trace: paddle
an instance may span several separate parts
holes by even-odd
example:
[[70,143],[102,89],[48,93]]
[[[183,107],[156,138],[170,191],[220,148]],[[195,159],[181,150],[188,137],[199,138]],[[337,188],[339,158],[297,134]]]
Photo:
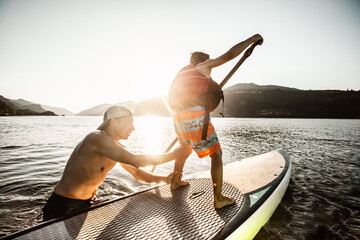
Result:
[[250,46],[245,52],[241,59],[238,62],[228,74],[219,85],[222,87],[224,86],[231,77],[245,60],[252,54],[253,50],[257,45],[261,45],[263,41],[261,40],[258,41]]
[[[261,45],[263,41],[261,40],[258,41],[250,46],[245,52],[241,58],[237,63],[222,81],[219,85],[222,88],[237,70],[246,59],[252,54],[253,50],[257,45]],[[165,151],[165,153],[169,152],[171,149],[175,144],[177,142],[178,138],[176,137]],[[151,171],[152,172],[154,172],[156,168],[154,165]]]

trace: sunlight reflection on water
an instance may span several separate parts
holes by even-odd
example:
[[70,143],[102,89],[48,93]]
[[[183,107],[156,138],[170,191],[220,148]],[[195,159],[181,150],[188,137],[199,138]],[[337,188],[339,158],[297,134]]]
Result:
[[[287,193],[268,224],[264,226],[256,239],[293,239],[299,236],[310,239],[327,235],[330,240],[341,234],[349,239],[355,239],[360,231],[359,191],[360,159],[360,120],[308,119],[256,119],[214,118],[212,121],[218,134],[223,151],[223,160],[225,164],[247,157],[281,148],[287,151],[293,163],[292,177]],[[96,129],[102,121],[102,117],[0,117],[0,206],[0,237],[36,224],[41,220],[41,208],[62,174],[65,164],[73,149],[88,133]],[[135,117],[134,122],[135,130],[128,140],[122,142],[127,149],[135,153],[149,153],[154,154],[163,152],[176,136],[171,118],[161,117]],[[99,199],[108,200],[146,188],[152,185],[140,183],[117,164],[100,187],[97,195]],[[185,163],[184,178],[193,177],[210,168],[210,158],[199,159],[194,152]],[[173,170],[173,161],[157,167],[155,174],[168,175]]]
[[163,146],[165,142],[168,138],[167,130],[172,127],[171,122],[166,118],[157,117],[153,116],[149,116],[145,117],[137,118],[135,123],[136,127],[135,131],[136,131],[140,134],[134,134],[134,136],[140,144],[143,144],[142,151],[149,154],[158,154],[164,152]]

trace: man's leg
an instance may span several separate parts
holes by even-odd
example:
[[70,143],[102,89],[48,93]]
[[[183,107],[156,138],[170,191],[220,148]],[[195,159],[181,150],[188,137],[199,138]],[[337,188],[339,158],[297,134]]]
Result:
[[[171,184],[170,187],[171,189],[175,189],[182,186],[188,185],[190,183],[187,181],[182,181],[182,173],[185,162],[191,153],[191,151],[190,150],[190,154],[183,158],[175,159],[174,170],[175,172],[176,170],[177,174],[175,174]],[[188,147],[191,148],[191,146],[192,145],[188,144]]]
[[235,201],[232,197],[224,196],[222,194],[222,187],[223,175],[222,154],[222,150],[220,149],[214,153],[210,155],[211,159],[211,174],[213,183],[214,195],[214,205],[215,209],[219,209],[228,205],[235,203]]

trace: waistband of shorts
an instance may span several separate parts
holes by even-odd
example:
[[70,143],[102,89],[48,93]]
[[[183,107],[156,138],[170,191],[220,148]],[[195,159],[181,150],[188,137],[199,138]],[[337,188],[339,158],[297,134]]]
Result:
[[205,111],[205,107],[201,105],[197,105],[199,106],[190,107],[192,108],[185,109],[181,111],[178,111],[174,114],[184,113],[182,112],[197,111]]
[[95,196],[89,199],[84,200],[82,199],[76,199],[65,197],[55,193],[54,191],[50,197],[51,198],[53,198],[55,200],[59,200],[63,202],[64,203],[68,202],[75,203],[73,202],[84,203],[91,203],[94,199],[95,201]]

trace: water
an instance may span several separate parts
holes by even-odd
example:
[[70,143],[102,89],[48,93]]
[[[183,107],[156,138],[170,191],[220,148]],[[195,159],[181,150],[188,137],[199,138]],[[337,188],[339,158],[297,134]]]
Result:
[[[285,149],[291,157],[293,164],[292,177],[287,191],[281,203],[270,220],[259,232],[255,239],[360,239],[360,156],[360,120],[304,119],[251,119],[217,118],[212,120],[218,133],[222,145],[224,164],[247,157],[281,148]],[[73,149],[82,138],[101,123],[101,117],[2,117],[0,122],[0,237],[1,237],[40,223],[42,218],[41,209],[60,177],[67,160]],[[136,117],[135,122],[135,131],[127,141],[121,141],[129,150],[136,153],[159,153],[165,150],[175,136],[170,118],[150,117]],[[136,181],[118,165],[109,174],[104,183],[100,186],[97,197],[102,200],[113,199],[152,186]],[[184,177],[191,177],[209,169],[210,165],[209,159],[199,159],[192,153],[185,166]],[[157,174],[166,175],[172,170],[173,163],[167,163],[155,169]]]

